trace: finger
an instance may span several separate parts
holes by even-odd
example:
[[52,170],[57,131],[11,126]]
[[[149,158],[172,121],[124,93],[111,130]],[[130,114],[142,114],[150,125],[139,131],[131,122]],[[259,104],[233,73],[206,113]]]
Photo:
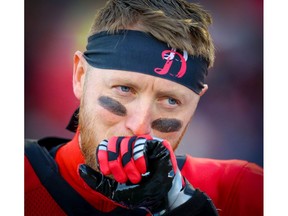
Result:
[[106,140],[104,140],[97,146],[96,155],[97,166],[100,171],[101,172],[105,175],[109,175],[111,174],[108,163],[108,147],[107,149],[108,141]]
[[117,184],[113,179],[106,177],[102,174],[92,169],[92,168],[85,164],[80,164],[78,168],[78,170],[79,174],[82,179],[89,187],[98,192],[111,199],[113,194],[114,193],[113,188],[115,188]]
[[140,173],[141,174],[143,174],[147,172],[147,165],[148,167],[146,153],[145,151],[146,139],[141,137],[142,138],[138,138],[135,142],[133,150],[133,158],[135,165]]
[[80,176],[90,187],[94,189],[98,187],[101,182],[102,178],[101,174],[97,172],[87,165],[85,164],[81,164],[80,166],[79,164],[78,171]]
[[108,142],[108,160],[109,168],[112,174],[117,182],[124,183],[128,180],[127,175],[126,175],[122,165],[120,150],[121,148],[121,143],[124,138],[125,137],[112,137]]
[[137,137],[135,135],[134,137],[128,138],[128,137],[123,140],[121,144],[121,151],[122,161],[122,165],[124,168],[124,170],[129,180],[134,184],[135,184],[141,181],[141,176],[139,172],[134,163],[134,161],[132,157],[132,151],[134,144],[135,141]]
[[176,173],[176,172],[178,168],[176,157],[172,148],[170,144],[167,140],[164,140],[159,138],[153,137],[154,140],[157,140],[161,142],[164,147],[168,149],[170,157],[171,160],[174,173]]

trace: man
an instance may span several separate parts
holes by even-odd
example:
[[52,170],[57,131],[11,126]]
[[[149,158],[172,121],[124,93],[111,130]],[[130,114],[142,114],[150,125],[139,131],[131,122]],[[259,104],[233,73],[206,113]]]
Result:
[[239,160],[228,161],[194,158],[190,156],[176,157],[173,152],[178,146],[195,111],[200,98],[208,90],[208,85],[204,84],[208,68],[214,65],[214,47],[208,29],[212,21],[210,15],[198,5],[178,0],[166,1],[146,0],[114,0],[108,2],[97,14],[88,39],[87,50],[83,53],[77,51],[74,56],[73,86],[74,94],[80,101],[80,108],[75,112],[68,128],[77,132],[72,140],[49,138],[36,141],[27,140],[25,148],[25,214],[30,215],[215,215],[262,215],[262,193],[263,176],[262,169],[253,164]]

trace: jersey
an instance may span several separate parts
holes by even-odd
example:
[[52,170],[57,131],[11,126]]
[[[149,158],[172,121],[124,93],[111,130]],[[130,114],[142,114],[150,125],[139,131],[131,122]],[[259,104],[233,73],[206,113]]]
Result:
[[[117,206],[108,212],[104,212],[96,208],[85,199],[61,176],[55,159],[55,155],[61,143],[65,143],[69,140],[61,139],[45,139],[39,141],[27,142],[25,149],[25,215],[56,215],[54,216],[72,215],[147,215],[147,212],[140,209],[132,211]],[[263,170],[258,166],[249,162],[240,160],[219,160],[200,158],[195,158],[188,155],[183,156],[177,156],[177,162],[183,176],[195,187],[206,193],[213,201],[217,209],[220,216],[237,215],[248,215],[258,216],[263,215]]]
[[263,216],[263,169],[256,164],[241,160],[219,160],[203,158],[197,158],[186,155],[184,164],[181,170],[182,175],[187,178],[190,183],[196,188],[199,188],[206,193],[213,201],[217,209],[220,216]]

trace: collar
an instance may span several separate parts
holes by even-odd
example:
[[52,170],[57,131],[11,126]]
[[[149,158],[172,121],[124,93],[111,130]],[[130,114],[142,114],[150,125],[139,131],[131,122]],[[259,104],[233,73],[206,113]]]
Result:
[[117,207],[111,200],[99,193],[90,188],[84,181],[80,176],[78,170],[79,165],[85,163],[84,157],[82,153],[80,148],[78,138],[80,133],[78,129],[73,139],[69,142],[58,149],[55,159],[58,165],[60,174],[80,195],[96,209],[105,212],[109,212]]

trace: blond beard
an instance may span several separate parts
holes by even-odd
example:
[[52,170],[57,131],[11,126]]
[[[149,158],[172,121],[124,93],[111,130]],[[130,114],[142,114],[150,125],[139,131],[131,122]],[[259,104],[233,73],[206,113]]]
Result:
[[182,140],[184,135],[185,135],[187,129],[189,125],[190,124],[187,124],[184,129],[179,138],[176,142],[175,145],[171,145],[173,146],[173,151],[175,151],[178,147]]
[[98,145],[98,144],[96,140],[96,136],[95,131],[97,130],[95,125],[94,122],[96,122],[93,118],[85,108],[83,101],[81,101],[81,103],[79,113],[79,128],[80,132],[81,140],[79,140],[81,148],[82,153],[85,159],[85,163],[95,170],[99,170],[97,169],[96,154],[96,149]]

